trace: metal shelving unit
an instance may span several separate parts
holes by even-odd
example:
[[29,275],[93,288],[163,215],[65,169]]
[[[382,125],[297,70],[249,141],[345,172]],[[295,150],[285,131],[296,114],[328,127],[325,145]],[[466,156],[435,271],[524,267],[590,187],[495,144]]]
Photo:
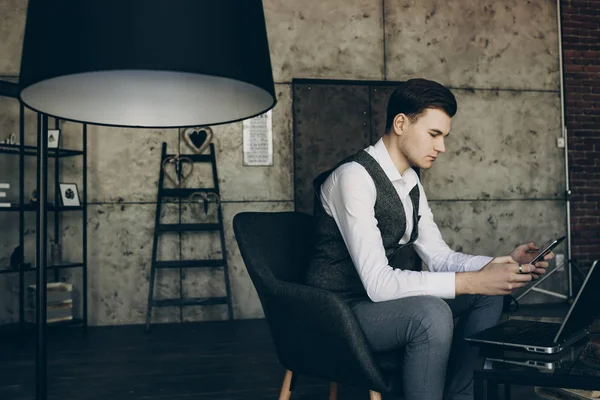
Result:
[[[61,223],[60,216],[62,212],[82,212],[82,260],[75,260],[54,265],[48,265],[46,269],[53,272],[54,281],[59,281],[61,270],[67,269],[82,268],[82,318],[74,318],[70,321],[47,324],[54,326],[82,326],[86,329],[88,324],[87,303],[87,169],[87,125],[82,125],[82,150],[50,148],[41,153],[46,157],[41,161],[38,146],[25,145],[25,106],[17,99],[18,85],[10,82],[0,81],[0,96],[15,98],[19,103],[19,144],[0,144],[0,155],[19,156],[19,202],[8,207],[0,207],[0,213],[19,213],[19,247],[22,253],[17,257],[21,261],[17,267],[0,265],[0,275],[13,274],[19,274],[19,333],[21,334],[26,330],[25,311],[25,274],[38,269],[29,262],[24,261],[25,214],[33,212],[39,215],[39,205],[35,203],[31,204],[25,202],[24,186],[25,182],[25,157],[32,156],[37,157],[38,169],[40,161],[47,163],[49,158],[54,160],[54,198],[56,204],[46,203],[46,211],[52,213],[54,236],[55,242],[60,243]],[[64,207],[59,204],[60,160],[66,157],[77,157],[83,157],[83,168],[82,173],[83,189],[79,207]],[[39,140],[40,132],[48,129],[48,116],[37,113],[37,136]],[[40,194],[40,177],[38,172],[36,181],[37,190]],[[55,129],[59,129],[60,121],[55,119],[54,123]],[[43,244],[36,242],[37,247]],[[49,171],[48,176],[53,172]]]

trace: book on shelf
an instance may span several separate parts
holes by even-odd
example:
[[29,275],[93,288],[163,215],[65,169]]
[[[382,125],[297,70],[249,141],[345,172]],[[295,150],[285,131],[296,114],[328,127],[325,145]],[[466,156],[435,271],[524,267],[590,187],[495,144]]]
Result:
[[[62,300],[55,300],[51,302],[47,302],[46,309],[49,310],[60,310],[70,308],[72,308],[73,300],[69,298]],[[28,305],[31,309],[35,309],[37,304],[35,300],[35,296],[29,296],[28,301]]]
[[[68,283],[62,282],[52,282],[47,284],[47,302],[48,306],[55,303],[60,303],[68,300],[72,300],[72,291],[73,285]],[[35,307],[34,304],[36,304],[36,285],[35,284],[27,286],[28,297],[31,307]]]
[[[71,320],[73,319],[73,303],[72,298],[64,301],[48,303],[46,309],[46,319],[47,323],[57,322]],[[26,311],[27,315],[26,317],[28,322],[36,322],[36,311],[35,302],[32,302]]]
[[[48,303],[46,308],[48,313],[52,312],[56,314],[60,314],[67,310],[71,310],[73,307],[73,300],[71,299],[70,299],[58,302]],[[29,303],[29,309],[30,309],[35,312],[36,305],[35,303],[31,303],[30,305]]]
[[[73,315],[72,308],[66,308],[62,309],[52,309],[47,310],[46,321],[47,323],[51,323],[65,321],[73,320]],[[26,316],[26,321],[32,323],[36,322],[36,309],[27,309]]]
[[[0,190],[9,189],[10,189],[10,183],[0,183]],[[0,207],[11,207],[11,203],[9,202],[0,202]],[[7,192],[1,191],[0,192],[0,198],[6,198],[7,196]]]
[[[72,292],[73,286],[72,284],[64,282],[49,282],[45,285],[47,286],[47,291],[50,292],[50,291],[57,292]],[[35,292],[36,288],[36,284],[33,284],[28,286],[28,290],[30,290]]]

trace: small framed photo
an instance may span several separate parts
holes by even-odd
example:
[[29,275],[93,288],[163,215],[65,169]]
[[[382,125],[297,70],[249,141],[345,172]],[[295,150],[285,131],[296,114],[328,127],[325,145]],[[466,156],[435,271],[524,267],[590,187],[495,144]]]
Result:
[[59,148],[60,130],[58,129],[52,129],[48,130],[48,149],[52,148],[56,149]]
[[73,183],[60,183],[59,185],[62,204],[65,207],[76,207],[81,206],[78,192],[77,185]]

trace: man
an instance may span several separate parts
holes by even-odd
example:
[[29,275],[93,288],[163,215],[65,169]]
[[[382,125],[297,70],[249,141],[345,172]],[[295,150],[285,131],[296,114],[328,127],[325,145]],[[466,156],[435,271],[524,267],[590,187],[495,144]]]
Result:
[[[468,255],[452,251],[443,240],[428,205],[427,199],[414,168],[428,169],[445,150],[444,142],[451,129],[451,120],[457,109],[455,97],[448,89],[438,83],[422,79],[412,79],[401,84],[389,98],[385,135],[377,143],[340,162],[335,168],[320,175],[314,182],[316,197],[315,210],[316,224],[315,251],[307,275],[307,284],[337,292],[350,306],[374,351],[402,350],[404,355],[403,378],[405,399],[434,399],[472,399],[472,369],[478,351],[462,338],[497,324],[501,315],[504,295],[544,273],[548,264],[545,260],[534,266],[529,264],[538,249],[531,243],[519,246],[510,255],[496,258]],[[394,265],[395,259],[407,246],[412,246],[428,267],[428,271],[412,271],[405,265]]]

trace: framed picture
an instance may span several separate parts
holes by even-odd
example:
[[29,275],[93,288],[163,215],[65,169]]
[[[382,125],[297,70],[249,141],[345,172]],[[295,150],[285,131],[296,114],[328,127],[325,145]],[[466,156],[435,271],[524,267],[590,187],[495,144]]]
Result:
[[81,205],[80,203],[77,185],[73,183],[60,183],[59,185],[62,204],[65,207],[77,207]]
[[243,166],[273,166],[273,135],[272,112],[270,109],[269,111],[256,117],[244,120],[243,123]]
[[60,130],[58,129],[52,129],[48,130],[48,148],[59,148]]

